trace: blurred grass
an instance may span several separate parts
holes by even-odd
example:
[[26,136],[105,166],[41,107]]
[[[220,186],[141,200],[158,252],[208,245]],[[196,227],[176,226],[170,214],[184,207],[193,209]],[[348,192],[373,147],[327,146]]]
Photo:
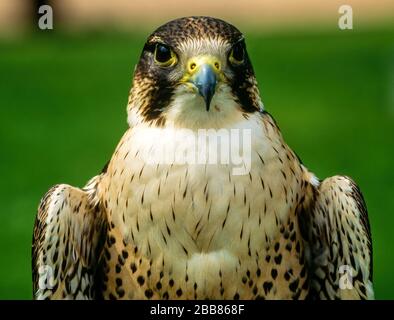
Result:
[[[24,41],[0,41],[0,118],[1,174],[0,195],[2,206],[0,240],[0,299],[31,299],[31,244],[32,228],[39,199],[51,185],[62,182],[82,186],[89,178],[98,173],[109,158],[126,127],[126,104],[133,69],[142,48],[145,36],[129,35],[117,33],[94,33],[75,36],[55,34],[48,36],[32,36]],[[288,143],[299,155],[305,164],[321,178],[336,174],[348,174],[356,180],[364,193],[369,210],[373,236],[374,256],[374,273],[376,297],[382,299],[394,299],[394,277],[392,273],[394,260],[394,215],[391,216],[394,204],[394,29],[386,28],[368,32],[355,32],[286,33],[260,36],[250,32],[246,34],[248,49],[259,81],[261,93],[267,110],[276,118]]]

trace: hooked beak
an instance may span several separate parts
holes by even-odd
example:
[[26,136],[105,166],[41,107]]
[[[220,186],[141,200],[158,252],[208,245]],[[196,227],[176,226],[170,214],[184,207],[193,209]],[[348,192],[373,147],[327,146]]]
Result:
[[216,74],[215,73],[211,66],[207,64],[203,64],[199,69],[195,76],[193,80],[194,85],[198,88],[199,93],[203,98],[205,102],[206,106],[206,110],[209,111],[211,101],[214,94],[217,82]]
[[215,57],[211,56],[201,56],[193,59],[189,62],[189,74],[190,76],[188,81],[192,83],[197,88],[199,93],[203,97],[206,106],[206,110],[209,111],[211,101],[215,93],[216,86],[220,75],[220,63]]

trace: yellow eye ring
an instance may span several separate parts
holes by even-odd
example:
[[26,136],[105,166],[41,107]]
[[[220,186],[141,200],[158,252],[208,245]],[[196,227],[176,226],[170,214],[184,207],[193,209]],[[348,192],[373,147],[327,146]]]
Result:
[[166,45],[159,43],[155,45],[154,58],[154,59],[157,64],[162,67],[169,67],[175,65],[177,61],[177,58],[175,54],[171,48]]
[[245,59],[245,51],[244,47],[241,42],[237,42],[239,43],[235,44],[231,51],[229,55],[229,60],[231,64],[235,65],[239,65],[243,63]]

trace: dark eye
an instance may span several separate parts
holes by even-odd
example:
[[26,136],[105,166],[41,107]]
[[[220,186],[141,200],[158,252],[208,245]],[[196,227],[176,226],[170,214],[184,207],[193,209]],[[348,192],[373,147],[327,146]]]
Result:
[[244,62],[245,54],[245,52],[243,44],[240,42],[235,45],[234,46],[231,51],[229,57],[230,62],[233,64],[240,64]]
[[160,66],[167,67],[175,64],[176,60],[176,56],[172,50],[167,46],[163,44],[157,44],[155,48],[154,56],[155,60]]

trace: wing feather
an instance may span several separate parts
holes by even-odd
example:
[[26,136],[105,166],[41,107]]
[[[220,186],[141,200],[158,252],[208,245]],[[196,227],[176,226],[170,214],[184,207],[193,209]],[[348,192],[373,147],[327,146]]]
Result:
[[307,257],[310,273],[311,298],[320,299],[373,299],[372,276],[372,242],[367,210],[365,202],[360,190],[353,180],[344,176],[335,176],[324,180],[317,188],[312,188],[313,194],[309,203],[305,205],[304,209],[300,216],[300,220],[307,250]]
[[38,209],[33,233],[32,260],[34,298],[39,299],[90,299],[95,297],[96,284],[95,279],[96,268],[103,242],[105,227],[104,211],[96,198],[96,187],[99,177],[92,179],[85,189],[80,189],[64,184],[57,185],[51,188],[42,199]]

